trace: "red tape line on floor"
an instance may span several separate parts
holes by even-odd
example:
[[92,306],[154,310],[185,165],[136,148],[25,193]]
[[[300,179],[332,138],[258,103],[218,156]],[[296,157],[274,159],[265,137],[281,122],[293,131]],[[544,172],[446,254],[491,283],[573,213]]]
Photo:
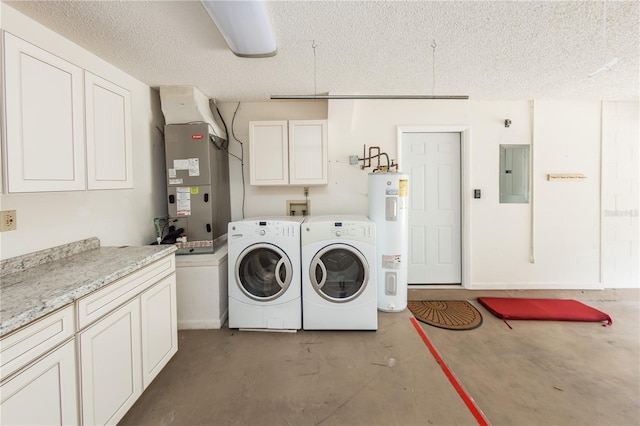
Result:
[[419,324],[418,323],[415,318],[409,318],[418,333],[436,361],[440,366],[446,376],[463,401],[477,421],[480,426],[488,426],[488,423],[479,409],[463,389],[457,380],[429,340]]

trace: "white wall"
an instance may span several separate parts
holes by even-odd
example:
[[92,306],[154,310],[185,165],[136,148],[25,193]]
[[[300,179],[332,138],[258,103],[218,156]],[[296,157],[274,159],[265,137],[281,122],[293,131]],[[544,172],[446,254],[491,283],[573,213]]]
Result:
[[602,227],[602,280],[606,287],[638,287],[640,282],[639,266],[640,260],[640,156],[639,152],[640,132],[638,121],[640,111],[638,102],[603,102],[603,143],[602,164],[603,168]]
[[1,8],[1,24],[2,28],[81,67],[130,89],[132,93],[133,131],[134,186],[132,190],[77,191],[71,192],[8,194],[4,193],[0,195],[1,210],[17,210],[17,230],[0,234],[0,258],[4,259],[94,236],[98,237],[103,245],[132,245],[147,244],[155,240],[153,217],[166,215],[165,177],[163,164],[164,148],[161,131],[163,120],[157,92],[97,57],[2,3]]
[[[600,244],[600,180],[601,102],[589,102],[535,101],[534,153],[535,163],[533,171],[535,186],[534,196],[535,226],[535,253],[536,267],[533,279],[547,283],[560,283],[579,288],[601,287],[599,262]],[[548,173],[581,173],[586,176],[586,180],[546,181]]]
[[[530,204],[499,204],[499,144],[530,144],[532,127],[530,102],[469,102],[469,124],[471,128],[471,160],[468,167],[471,178],[471,189],[480,189],[483,196],[479,199],[472,199],[472,193],[466,194],[466,202],[470,203],[471,211],[471,229],[466,231],[471,233],[471,258],[472,282],[466,286],[474,288],[483,287],[495,288],[503,286],[512,288],[529,282],[530,270],[530,229],[531,223]],[[504,124],[505,118],[513,121],[508,129]]]
[[[480,101],[419,101],[334,100],[327,102],[270,102],[241,104],[235,124],[236,135],[245,142],[245,179],[248,183],[248,122],[252,120],[281,119],[329,118],[329,185],[310,188],[311,209],[313,214],[344,213],[367,214],[367,175],[370,171],[348,164],[349,155],[362,155],[364,146],[378,146],[393,159],[398,159],[396,134],[398,126],[469,126],[471,138],[466,169],[470,184],[464,197],[470,208],[469,244],[471,277],[465,286],[476,289],[571,288],[581,289],[623,286],[616,280],[600,283],[600,198],[601,102],[539,101],[488,102]],[[532,204],[499,204],[499,144],[531,144],[533,160],[532,177]],[[246,216],[284,214],[286,199],[302,199],[302,189],[298,187],[252,187],[247,184]],[[239,162],[232,159],[232,217],[240,218]],[[584,173],[588,178],[583,181],[547,181],[548,173]],[[229,126],[236,104],[221,104],[221,110]],[[476,188],[482,189],[482,199],[473,199],[471,191]],[[513,120],[509,128],[503,127],[506,118]]]
[[[229,153],[241,157],[241,141],[244,149],[244,187],[245,195],[244,216],[242,205],[243,185],[240,161],[234,157],[229,158],[231,201],[231,214],[232,220],[258,216],[279,216],[286,215],[286,200],[304,200],[303,186],[250,186],[249,181],[249,121],[301,119],[327,119],[327,102],[299,102],[277,101],[275,102],[242,102],[238,109],[238,103],[219,103],[218,107],[226,123],[229,136]],[[323,207],[318,194],[326,194],[326,187],[310,187],[311,210],[315,214],[320,213]],[[234,121],[233,115],[237,108]]]
[[[362,156],[363,146],[378,146],[392,158],[397,159],[397,126],[431,126],[464,125],[470,127],[469,164],[465,165],[471,187],[463,194],[471,215],[468,229],[470,282],[464,283],[470,288],[563,288],[640,287],[638,276],[638,103],[606,103],[604,111],[601,102],[538,101],[532,102],[338,100],[334,101],[281,101],[241,103],[232,127],[236,137],[244,143],[245,217],[286,214],[286,200],[304,199],[302,187],[253,187],[249,185],[248,122],[252,120],[329,119],[329,185],[311,187],[309,196],[312,214],[346,213],[367,214],[367,171],[348,163],[349,154]],[[0,234],[0,255],[3,259],[93,236],[99,237],[104,245],[146,244],[154,239],[153,217],[166,215],[166,206],[162,120],[157,92],[63,38],[2,4],[2,28],[132,90],[134,134],[134,190],[122,190],[0,195],[0,208],[17,210],[18,230]],[[499,204],[498,199],[498,146],[502,144],[532,144],[532,204]],[[232,220],[243,217],[241,163],[233,156],[230,161]],[[585,173],[585,181],[550,182],[545,178],[548,173]],[[230,133],[236,103],[219,104]],[[232,138],[229,151],[240,156],[240,144]],[[482,189],[482,199],[471,199],[472,188]],[[506,117],[512,120],[511,128],[503,127]]]

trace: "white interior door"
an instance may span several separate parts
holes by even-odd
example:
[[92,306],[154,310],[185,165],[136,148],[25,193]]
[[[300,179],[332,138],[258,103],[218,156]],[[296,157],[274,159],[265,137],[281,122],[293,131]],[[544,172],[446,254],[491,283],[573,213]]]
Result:
[[408,284],[461,284],[462,267],[461,260],[461,134],[456,132],[446,133],[408,132],[402,134],[403,171],[410,173],[409,247]]

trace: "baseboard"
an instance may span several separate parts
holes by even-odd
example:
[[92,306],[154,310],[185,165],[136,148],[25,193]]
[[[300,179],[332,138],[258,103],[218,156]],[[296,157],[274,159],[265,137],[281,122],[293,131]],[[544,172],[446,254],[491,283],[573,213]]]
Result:
[[179,331],[180,330],[208,329],[220,329],[224,323],[226,319],[226,313],[225,317],[219,320],[218,319],[202,320],[188,320],[178,321],[177,326]]
[[423,290],[444,289],[466,289],[462,285],[448,284],[408,284],[408,291],[415,290]]
[[546,283],[474,283],[469,286],[463,288],[467,290],[604,290],[603,284],[598,282],[592,283],[579,282],[575,283],[571,282],[550,282]]

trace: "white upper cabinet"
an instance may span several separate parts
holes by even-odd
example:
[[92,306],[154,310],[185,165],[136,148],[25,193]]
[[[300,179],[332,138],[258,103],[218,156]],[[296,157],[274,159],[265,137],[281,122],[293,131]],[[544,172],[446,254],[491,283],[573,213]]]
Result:
[[85,189],[84,115],[82,69],[23,40],[5,32],[4,37],[5,109],[7,178],[8,192],[65,191]]
[[250,184],[255,185],[320,185],[328,183],[327,168],[327,120],[292,120],[288,121],[250,121]]
[[327,120],[293,120],[289,122],[289,183],[293,185],[309,185],[328,184],[327,169],[327,144],[328,140],[327,135]]
[[287,121],[254,121],[250,123],[250,181],[251,185],[285,185],[289,183],[288,150],[288,134]]
[[131,119],[131,93],[125,89],[85,70],[85,108],[86,122],[87,176],[88,189],[102,189],[133,188],[132,138]]
[[6,134],[5,162],[6,188],[8,193],[133,188],[132,120],[131,91],[83,69],[8,32],[4,32],[4,103]]

